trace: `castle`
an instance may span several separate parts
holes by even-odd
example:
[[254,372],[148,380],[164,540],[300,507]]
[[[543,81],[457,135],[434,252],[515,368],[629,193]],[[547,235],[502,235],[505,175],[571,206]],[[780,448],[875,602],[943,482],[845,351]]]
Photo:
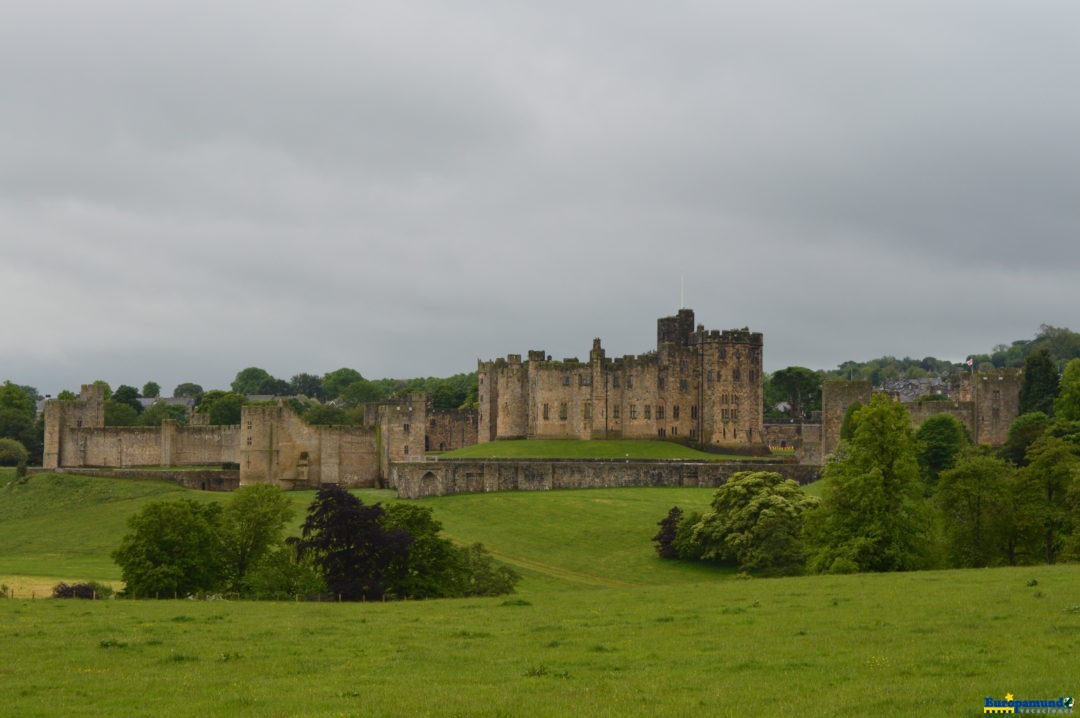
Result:
[[520,438],[633,439],[667,439],[708,445],[743,446],[764,444],[763,413],[762,334],[743,329],[707,332],[701,324],[695,328],[693,310],[681,308],[676,315],[658,319],[656,350],[642,355],[608,359],[599,339],[595,339],[587,363],[574,358],[554,361],[541,350],[529,351],[525,362],[517,353],[500,360],[478,362],[478,442]]
[[[365,405],[363,426],[309,426],[286,402],[245,404],[239,426],[164,423],[159,427],[105,427],[103,387],[86,385],[77,400],[48,400],[45,405],[44,468],[232,466],[232,471],[196,479],[193,471],[172,478],[197,488],[226,488],[255,483],[271,483],[284,488],[308,488],[330,483],[353,487],[394,487],[402,496],[415,497],[465,491],[641,485],[719,486],[735,471],[763,466],[736,462],[436,460],[426,454],[504,439],[659,439],[742,453],[768,452],[767,446],[795,446],[797,459],[774,457],[768,467],[802,481],[811,480],[838,443],[843,416],[853,403],[868,404],[872,390],[868,381],[825,381],[820,420],[806,424],[763,422],[762,334],[745,329],[709,331],[694,323],[694,311],[682,308],[675,315],[658,319],[656,351],[609,359],[597,338],[586,362],[573,358],[554,361],[540,350],[478,363],[478,410],[435,410],[427,396],[418,394]],[[1001,444],[1018,412],[1022,370],[1002,369],[961,375],[944,400],[904,401],[915,427],[934,414],[947,413],[961,419],[976,443]]]

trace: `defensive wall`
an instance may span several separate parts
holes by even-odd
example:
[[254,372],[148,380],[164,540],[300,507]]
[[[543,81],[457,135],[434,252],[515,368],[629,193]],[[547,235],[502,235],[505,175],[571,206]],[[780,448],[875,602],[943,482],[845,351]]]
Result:
[[784,462],[748,461],[700,462],[640,460],[602,460],[582,459],[560,460],[472,460],[444,459],[435,461],[396,463],[391,466],[390,486],[396,489],[399,497],[412,499],[453,494],[521,490],[641,487],[694,487],[715,488],[725,483],[732,475],[741,471],[767,471],[779,473],[800,483],[807,483],[818,478],[820,467]]

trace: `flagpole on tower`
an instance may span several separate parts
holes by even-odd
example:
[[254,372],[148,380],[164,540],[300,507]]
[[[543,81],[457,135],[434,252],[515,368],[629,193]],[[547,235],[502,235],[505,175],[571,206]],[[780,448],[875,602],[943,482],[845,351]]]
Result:
[[685,308],[685,278],[683,274],[680,279],[680,304],[679,308],[681,309]]

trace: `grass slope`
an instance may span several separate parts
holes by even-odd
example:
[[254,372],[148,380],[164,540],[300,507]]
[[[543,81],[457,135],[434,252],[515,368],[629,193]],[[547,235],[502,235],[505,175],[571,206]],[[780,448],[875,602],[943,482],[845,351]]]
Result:
[[569,440],[506,440],[473,445],[441,454],[441,458],[506,458],[539,459],[656,459],[710,461],[720,461],[733,459],[768,461],[768,457],[763,458],[705,453],[673,442],[663,441],[612,440]]
[[[707,506],[710,489],[626,489],[461,495],[428,500],[452,537],[463,542],[479,540],[526,575],[517,597],[376,604],[0,600],[0,685],[8,715],[102,714],[287,716],[300,715],[776,715],[781,716],[980,715],[983,697],[1055,698],[1076,691],[1075,644],[1080,635],[1080,567],[1074,565],[877,575],[731,580],[730,573],[658,560],[650,544],[656,523],[673,503],[690,510]],[[229,497],[149,482],[34,476],[26,483],[0,490],[0,582],[13,566],[56,577],[75,564],[90,572],[72,578],[101,578],[116,575],[106,555],[123,531],[123,519],[148,501],[183,496],[218,502]],[[388,500],[390,492],[360,492],[366,501]],[[299,508],[310,500],[311,492],[289,494]],[[82,543],[67,537],[82,531]]]

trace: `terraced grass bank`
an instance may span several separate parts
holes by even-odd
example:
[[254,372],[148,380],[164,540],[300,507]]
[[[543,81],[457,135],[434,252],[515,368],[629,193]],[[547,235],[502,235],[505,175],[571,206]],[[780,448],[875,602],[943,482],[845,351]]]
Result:
[[668,441],[617,440],[569,440],[508,440],[477,444],[441,454],[439,458],[466,459],[607,459],[711,461],[744,460],[768,461],[785,460],[780,457],[751,457],[708,453]]

